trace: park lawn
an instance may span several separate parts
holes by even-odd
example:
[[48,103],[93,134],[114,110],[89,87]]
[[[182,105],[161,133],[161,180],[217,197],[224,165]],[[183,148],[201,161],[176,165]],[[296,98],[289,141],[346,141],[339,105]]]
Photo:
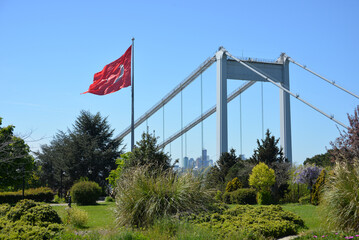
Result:
[[302,218],[305,223],[305,225],[309,228],[308,230],[312,231],[316,231],[321,230],[321,222],[320,215],[318,207],[310,204],[306,204],[304,205],[296,203],[290,203],[288,204],[283,204],[281,205],[284,210],[292,212],[296,214]]
[[[76,204],[72,204],[74,208],[78,208],[87,212],[88,214],[88,222],[87,227],[90,229],[110,229],[115,227],[115,218],[114,213],[115,203],[113,202],[102,202],[96,205],[82,206],[76,206]],[[65,208],[67,208],[67,206],[61,206],[55,205],[53,206],[52,206],[58,213],[60,215],[61,219],[64,219],[65,213]]]

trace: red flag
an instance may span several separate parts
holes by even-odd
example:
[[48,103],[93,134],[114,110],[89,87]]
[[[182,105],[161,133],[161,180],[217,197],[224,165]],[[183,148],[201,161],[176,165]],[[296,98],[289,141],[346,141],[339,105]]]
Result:
[[132,44],[126,51],[124,55],[123,55],[118,59],[105,66],[101,72],[95,73],[93,82],[89,87],[88,91],[87,91],[82,94],[88,93],[92,93],[98,95],[104,95],[112,93],[131,85],[131,56]]

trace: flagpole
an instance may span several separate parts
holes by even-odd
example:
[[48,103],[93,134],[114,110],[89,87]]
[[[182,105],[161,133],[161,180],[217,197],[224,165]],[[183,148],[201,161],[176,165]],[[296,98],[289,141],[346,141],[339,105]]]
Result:
[[132,42],[131,57],[131,80],[132,98],[132,103],[131,120],[131,150],[133,153],[134,145],[134,42],[135,38],[132,38]]

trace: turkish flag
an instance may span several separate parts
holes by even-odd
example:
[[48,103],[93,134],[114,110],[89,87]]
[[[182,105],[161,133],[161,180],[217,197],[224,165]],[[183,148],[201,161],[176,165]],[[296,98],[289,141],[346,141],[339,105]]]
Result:
[[87,91],[82,94],[89,93],[100,95],[104,95],[112,93],[131,85],[131,58],[132,44],[126,51],[124,55],[123,55],[118,59],[105,66],[101,72],[95,73],[93,82],[89,87],[88,91]]

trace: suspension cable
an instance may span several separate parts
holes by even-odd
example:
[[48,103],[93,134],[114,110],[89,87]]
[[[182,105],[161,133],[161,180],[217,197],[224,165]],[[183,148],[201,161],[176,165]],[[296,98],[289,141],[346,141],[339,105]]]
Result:
[[348,129],[348,126],[335,119],[333,115],[331,116],[327,114],[301,98],[300,98],[298,94],[294,94],[288,90],[277,83],[273,80],[257,70],[255,68],[235,57],[227,51],[228,50],[223,49],[226,53],[227,55],[241,64],[245,67],[257,74],[266,80],[270,82],[289,94],[301,101],[307,105],[325,116],[330,119],[337,123],[343,127],[347,129]]
[[[201,86],[201,119],[203,116],[203,88],[202,73],[201,76],[200,80]],[[204,148],[203,130],[203,121],[201,121],[201,148],[202,152]]]
[[162,118],[163,122],[163,142],[165,138],[165,106],[164,103],[162,108],[163,110],[163,120]]
[[292,57],[287,56],[287,59],[291,62],[295,64],[304,69],[320,78],[333,85],[342,90],[355,97],[359,99],[359,96],[351,92],[336,84],[335,81],[331,81],[324,77],[307,68],[305,65],[302,65],[297,62],[291,58]]
[[[181,90],[181,133],[183,130],[183,90]],[[181,135],[181,163],[183,163],[183,135]]]
[[239,95],[240,111],[240,154],[243,155],[242,146],[242,102],[241,98],[242,94]]
[[262,139],[264,139],[264,102],[263,97],[264,99],[263,94],[263,81],[261,81],[261,105],[262,121]]

